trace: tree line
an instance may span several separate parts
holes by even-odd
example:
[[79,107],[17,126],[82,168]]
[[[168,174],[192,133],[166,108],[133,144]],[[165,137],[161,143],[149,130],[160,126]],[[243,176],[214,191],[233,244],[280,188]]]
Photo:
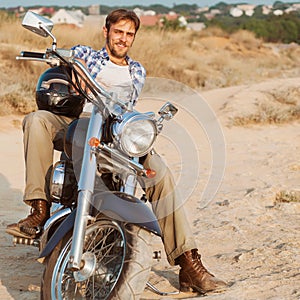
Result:
[[206,26],[216,26],[222,28],[225,32],[231,33],[241,29],[250,31],[254,32],[257,37],[262,39],[267,42],[282,43],[292,43],[292,42],[300,44],[300,15],[299,11],[294,13],[284,14],[280,16],[276,16],[272,14],[265,16],[254,16],[250,17],[244,16],[237,18],[226,16],[217,17],[209,21],[206,21]]
[[[229,12],[232,5],[229,5],[224,2],[221,2],[209,8],[219,9],[222,13],[209,20],[205,17],[205,13],[197,13],[198,6],[196,4],[192,5],[185,4],[173,5],[172,10],[181,15],[185,16],[188,22],[204,22],[207,27],[219,27],[225,31],[225,32],[232,33],[241,29],[250,31],[255,33],[256,37],[263,39],[265,42],[284,43],[292,43],[292,42],[300,44],[300,12],[297,11],[277,16],[272,13],[265,15],[262,12],[262,6],[257,6],[254,15],[250,16],[244,15],[240,17],[232,17]],[[173,30],[175,31],[184,29],[178,20],[171,20],[163,19],[163,28],[167,30]],[[157,13],[167,14],[170,10],[170,8],[159,4],[147,6],[138,6],[142,9],[149,9],[153,10]],[[118,7],[112,7],[104,5],[100,5],[101,14],[106,14]],[[289,5],[278,1],[273,4],[273,9],[286,9]],[[81,7],[84,13],[88,14],[88,7]],[[134,9],[134,6],[128,6],[127,9]],[[74,6],[72,9],[79,8]]]

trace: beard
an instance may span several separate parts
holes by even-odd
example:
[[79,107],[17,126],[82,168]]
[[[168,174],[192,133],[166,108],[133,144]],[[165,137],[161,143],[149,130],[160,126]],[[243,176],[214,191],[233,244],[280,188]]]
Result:
[[125,58],[127,56],[128,50],[129,50],[127,46],[125,45],[127,48],[124,48],[123,52],[121,49],[116,49],[114,46],[113,42],[111,41],[110,40],[109,35],[106,40],[106,45],[107,43],[108,48],[113,56],[119,59]]

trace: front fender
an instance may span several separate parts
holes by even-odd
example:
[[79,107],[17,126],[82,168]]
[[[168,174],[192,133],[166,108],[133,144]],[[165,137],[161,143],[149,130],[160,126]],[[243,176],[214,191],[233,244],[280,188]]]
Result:
[[[139,199],[124,193],[107,191],[109,192],[101,192],[94,195],[93,200],[93,205],[95,209],[93,209],[93,215],[96,216],[100,212],[109,217],[119,221],[133,223],[161,237],[161,233],[159,225],[155,216],[151,209],[147,207],[147,205]],[[62,222],[51,237],[39,256],[41,258],[48,256],[53,250],[62,238],[73,228],[76,215],[76,208]]]
[[75,220],[76,213],[76,209],[74,209],[61,223],[56,230],[49,240],[48,242],[42,251],[39,256],[39,258],[42,258],[48,256],[56,246],[63,237],[73,228]]
[[136,224],[143,228],[150,231],[159,236],[161,236],[160,228],[156,217],[153,212],[144,202],[137,198],[133,196],[129,195],[125,193],[114,191],[108,191],[104,192],[100,192],[94,195],[93,200],[93,205],[96,209],[96,211],[99,211],[109,217],[115,219],[119,221],[131,223]]

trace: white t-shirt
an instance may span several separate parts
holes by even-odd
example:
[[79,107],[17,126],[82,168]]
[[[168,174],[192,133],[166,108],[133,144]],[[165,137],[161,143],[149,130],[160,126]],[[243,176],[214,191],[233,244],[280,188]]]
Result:
[[[109,92],[113,92],[117,94],[118,98],[128,103],[131,99],[133,91],[133,85],[129,70],[129,65],[122,66],[115,64],[109,60],[105,65],[99,74],[97,75],[96,80],[98,82],[103,86],[103,88]],[[91,103],[87,103],[84,108],[84,111],[91,111]]]

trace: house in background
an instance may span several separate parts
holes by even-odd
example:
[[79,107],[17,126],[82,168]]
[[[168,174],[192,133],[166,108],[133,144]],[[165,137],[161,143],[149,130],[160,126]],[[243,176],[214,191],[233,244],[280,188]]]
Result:
[[53,16],[51,19],[54,24],[69,24],[74,25],[78,27],[82,27],[84,23],[85,17],[85,16],[81,10],[71,10],[59,9]]
[[170,12],[169,14],[165,14],[149,15],[141,15],[139,16],[140,20],[142,26],[148,27],[159,26],[159,27],[163,26],[164,18],[169,21],[173,21],[178,20],[181,26],[185,27],[187,24],[187,22],[184,16],[181,16],[175,13]]
[[234,7],[230,9],[230,15],[233,17],[241,17],[243,14],[243,12],[240,8]]
[[91,5],[88,7],[88,11],[89,15],[100,15],[100,5]]
[[186,28],[187,30],[200,31],[206,28],[206,27],[205,23],[201,22],[193,22],[191,23],[187,23]]
[[247,16],[251,17],[255,12],[255,7],[257,6],[253,5],[242,4],[240,5],[235,6],[237,7],[232,7],[230,10],[230,15],[233,17],[241,17],[244,13]]

